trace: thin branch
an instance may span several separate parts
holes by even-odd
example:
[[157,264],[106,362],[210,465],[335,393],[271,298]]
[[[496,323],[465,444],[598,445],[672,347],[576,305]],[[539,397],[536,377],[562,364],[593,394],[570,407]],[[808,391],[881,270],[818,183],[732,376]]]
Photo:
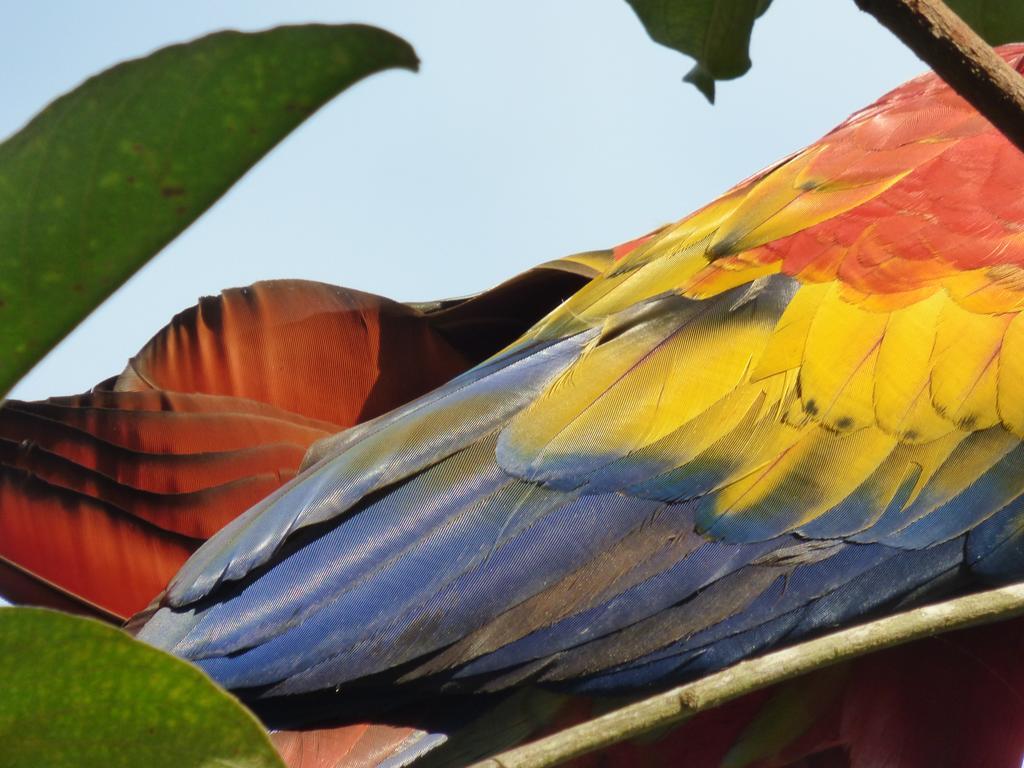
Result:
[[597,718],[475,764],[472,768],[546,768],[590,752],[682,721],[700,712],[723,704],[740,696],[841,661],[936,634],[1024,614],[1024,587],[1023,583],[926,606],[841,631],[737,664],[730,668],[697,681],[651,697]]
[[854,0],[860,9],[872,15],[931,67],[1020,149],[1024,152],[1024,79],[954,12],[941,0]]

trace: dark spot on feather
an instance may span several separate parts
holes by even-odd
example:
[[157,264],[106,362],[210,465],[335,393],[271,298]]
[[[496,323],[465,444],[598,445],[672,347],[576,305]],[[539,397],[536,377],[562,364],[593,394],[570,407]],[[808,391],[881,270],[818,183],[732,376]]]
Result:
[[819,411],[818,406],[813,398],[806,401],[804,405],[804,409],[807,414],[811,416],[817,415]]
[[729,236],[712,245],[707,249],[706,254],[709,260],[714,260],[731,255],[735,250],[736,245],[739,239],[737,236]]
[[223,307],[220,297],[208,297],[200,298],[199,305],[201,318],[204,324],[213,332],[218,333],[223,329]]
[[184,195],[185,191],[185,187],[178,185],[166,185],[161,188],[161,195],[166,198],[178,197]]
[[848,430],[853,426],[853,422],[852,418],[848,417],[842,417],[836,421],[836,428],[840,430]]
[[801,191],[812,191],[816,189],[821,185],[821,181],[811,180],[810,179],[801,183],[798,187]]
[[958,421],[958,426],[965,431],[969,431],[974,429],[977,421],[977,414],[971,414],[964,417]]
[[916,440],[918,436],[917,430],[907,430],[904,434],[904,439],[911,441]]

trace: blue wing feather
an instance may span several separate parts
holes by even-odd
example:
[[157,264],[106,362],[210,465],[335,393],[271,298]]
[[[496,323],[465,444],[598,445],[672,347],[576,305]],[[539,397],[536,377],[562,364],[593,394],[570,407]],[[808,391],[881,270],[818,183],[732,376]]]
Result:
[[[530,459],[522,473],[502,447],[505,425],[587,350],[632,332],[622,318],[597,331],[511,350],[417,402],[339,437],[327,457],[208,543],[176,578],[166,601],[140,636],[194,660],[222,684],[272,698],[347,686],[386,685],[488,691],[529,680],[587,691],[622,691],[705,673],[764,648],[848,621],[908,596],[963,570],[965,530],[1014,503],[1020,475],[1021,443],[1000,428],[965,439],[917,491],[920,467],[887,491],[897,458],[882,459],[856,490],[814,521],[784,532],[819,495],[795,479],[764,497],[772,512],[702,531],[701,519],[711,513],[719,486],[740,460],[721,448],[764,439],[763,425],[775,418],[757,399],[723,438],[672,467],[655,448],[613,457],[590,455],[584,460]],[[632,322],[657,326],[635,336],[661,345],[667,333],[701,333],[688,317],[694,303],[665,299],[632,316]],[[786,280],[748,300],[740,288],[711,300],[721,311],[778,317],[788,292]],[[1005,563],[1010,522],[976,529],[971,562]],[[979,445],[988,450],[987,469],[962,488],[956,483]],[[825,435],[819,451],[843,437]],[[663,438],[662,447],[680,439],[679,431]],[[663,316],[683,308],[683,319]]]

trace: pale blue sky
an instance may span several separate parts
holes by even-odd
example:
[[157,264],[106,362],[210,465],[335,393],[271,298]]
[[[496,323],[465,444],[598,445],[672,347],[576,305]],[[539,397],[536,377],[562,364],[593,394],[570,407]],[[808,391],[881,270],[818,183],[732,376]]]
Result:
[[226,27],[253,30],[284,23],[362,21],[385,27],[411,41],[422,59],[421,73],[394,72],[373,77],[344,94],[301,128],[89,319],[16,388],[13,395],[27,399],[80,391],[123,368],[125,360],[177,311],[222,288],[273,277],[304,277],[342,284],[407,300],[435,298],[478,291],[534,264],[570,252],[615,244],[689,212],[740,179],[819,136],[853,111],[924,68],[922,64],[848,0],[777,0],[754,30],[753,71],[744,79],[722,84],[714,107],[681,80],[690,60],[651,42],[624,0],[522,0],[514,2],[422,0],[147,2],[136,0],[66,0],[62,2],[5,3],[0,11],[0,136],[12,133],[54,97],[117,61]]

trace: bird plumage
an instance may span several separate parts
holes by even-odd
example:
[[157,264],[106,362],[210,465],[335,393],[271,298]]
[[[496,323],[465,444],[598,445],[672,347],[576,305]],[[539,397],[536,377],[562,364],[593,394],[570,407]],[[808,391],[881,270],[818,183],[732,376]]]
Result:
[[[937,78],[929,74],[894,91],[811,146],[730,191],[702,210],[640,242],[505,350],[433,392],[329,440],[318,462],[208,541],[177,575],[143,637],[194,660],[223,683],[271,698],[318,691],[385,687],[392,702],[411,694],[498,691],[527,681],[564,690],[611,693],[636,691],[711,672],[756,652],[951,587],[1021,575],[1017,519],[1024,485],[1018,337],[1021,327],[1024,206],[1017,187],[1024,165],[1017,150]],[[1023,49],[1011,46],[1002,53],[1018,67]]]
[[[121,378],[160,393],[150,410],[193,396],[267,401],[286,413],[352,427],[312,445],[301,471],[242,514],[237,504],[213,522],[189,513],[186,552],[233,517],[184,564],[152,611],[140,617],[142,638],[194,661],[277,724],[309,726],[348,719],[397,718],[397,731],[346,732],[340,741],[421,751],[452,723],[465,732],[473,709],[504,712],[498,731],[507,742],[536,730],[532,719],[564,718],[564,695],[633,695],[708,673],[770,648],[941,594],[1024,577],[1024,318],[1023,158],[1013,146],[933,74],[899,87],[806,149],[741,183],[695,214],[606,253],[581,255],[468,300],[387,309],[401,321],[404,354],[373,353],[373,333],[335,351],[313,343],[336,319],[328,310],[306,348],[292,349],[287,328],[252,361],[239,354],[260,303],[232,293],[233,312],[203,308],[162,332]],[[819,750],[828,765],[834,746],[855,744],[853,765],[869,765],[886,741],[863,709],[866,688],[818,675],[797,691],[740,703],[741,717],[708,717],[707,760],[757,752],[767,766]],[[86,439],[77,435],[59,461],[0,456],[0,464],[110,506],[128,493],[66,464]],[[824,703],[771,758],[757,730],[800,697]],[[51,419],[64,426],[106,398],[123,411],[129,394],[97,392]],[[5,407],[13,438],[23,413],[50,414],[57,404]],[[347,329],[369,326],[362,310],[337,314]],[[1013,66],[1024,70],[1024,45],[1000,49]],[[147,498],[132,499],[132,519],[147,521]],[[878,711],[905,714],[889,691]],[[470,741],[458,759],[497,746]],[[313,375],[324,366],[340,366],[352,375]],[[76,590],[76,574],[59,570],[64,589]],[[146,420],[117,417],[132,435]],[[46,556],[28,570],[46,578]],[[209,374],[228,389],[202,389]],[[1004,669],[1006,648],[990,652]],[[45,539],[37,525],[24,542]],[[307,306],[300,291],[287,306]]]

